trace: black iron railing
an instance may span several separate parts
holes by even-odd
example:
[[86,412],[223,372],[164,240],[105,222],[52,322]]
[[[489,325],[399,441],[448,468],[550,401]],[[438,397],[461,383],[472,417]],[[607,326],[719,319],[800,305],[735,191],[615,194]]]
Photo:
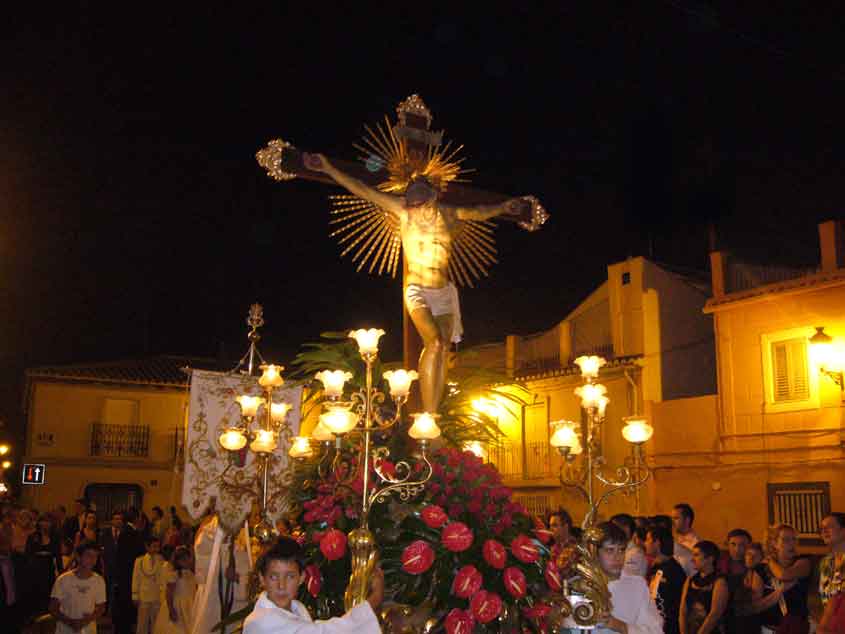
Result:
[[101,423],[92,423],[90,442],[90,456],[99,457],[149,457],[150,428],[148,425],[120,425]]

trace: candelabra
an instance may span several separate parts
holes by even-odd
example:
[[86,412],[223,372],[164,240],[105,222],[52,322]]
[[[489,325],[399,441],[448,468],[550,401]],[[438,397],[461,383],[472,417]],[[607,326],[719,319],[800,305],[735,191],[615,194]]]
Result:
[[[588,511],[583,521],[583,527],[588,528],[593,525],[599,506],[611,495],[620,491],[633,491],[645,483],[652,474],[642,458],[643,444],[653,435],[653,429],[642,416],[631,416],[624,419],[623,438],[633,445],[633,462],[617,467],[614,477],[606,476],[602,469],[605,462],[601,442],[601,432],[609,399],[606,387],[597,382],[600,369],[606,364],[605,359],[597,356],[580,356],[574,361],[580,368],[584,384],[574,390],[586,415],[583,446],[579,433],[579,425],[571,421],[562,420],[551,422],[553,432],[549,443],[557,449],[563,458],[560,473],[560,481],[563,486],[575,489],[583,496],[588,506]],[[597,496],[595,480],[607,488]],[[583,457],[577,466],[576,461],[579,455]]]
[[[226,429],[219,437],[220,446],[231,452],[239,452],[246,447],[255,454],[260,463],[260,521],[253,529],[254,535],[262,542],[268,542],[275,535],[275,528],[267,517],[268,482],[271,456],[278,446],[278,438],[292,445],[292,431],[285,420],[292,405],[286,402],[274,402],[273,392],[285,383],[281,373],[285,367],[270,364],[261,364],[262,373],[257,382],[264,391],[264,396],[241,394],[235,399],[240,406],[241,416],[237,424]],[[264,324],[261,305],[256,304],[251,307],[247,322],[251,329],[248,338],[251,346],[238,368],[248,359],[247,376],[253,374],[256,357],[260,357],[256,345],[260,339],[257,330]]]
[[[360,479],[362,487],[360,526],[349,533],[348,541],[352,559],[352,571],[345,597],[346,609],[366,601],[371,576],[379,558],[373,533],[368,528],[369,511],[374,503],[387,501],[395,492],[403,500],[409,500],[422,492],[433,471],[427,455],[429,443],[440,435],[436,414],[426,412],[411,414],[414,421],[407,434],[417,441],[420,449],[420,462],[416,471],[410,461],[400,461],[388,469],[389,449],[384,446],[375,446],[373,434],[393,428],[401,419],[402,410],[407,401],[412,382],[418,378],[415,371],[397,370],[385,372],[383,376],[387,381],[396,412],[386,417],[379,406],[385,402],[385,394],[373,385],[373,370],[378,354],[378,341],[385,331],[377,329],[361,329],[348,334],[357,341],[360,356],[365,364],[365,387],[351,393],[349,400],[343,400],[344,386],[352,377],[351,373],[338,370],[320,372],[315,376],[324,386],[324,410],[311,437],[322,445],[318,474],[323,478],[331,468],[344,487]],[[298,450],[296,442],[290,453],[295,457],[305,457],[309,451],[302,442]],[[351,455],[344,452],[343,441],[357,435],[357,442],[352,443]],[[371,483],[370,464],[376,474]]]

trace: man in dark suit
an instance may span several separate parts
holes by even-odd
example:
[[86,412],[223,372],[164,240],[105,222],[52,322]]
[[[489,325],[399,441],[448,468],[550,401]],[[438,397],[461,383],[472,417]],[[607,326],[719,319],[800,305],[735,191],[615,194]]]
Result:
[[132,574],[134,567],[135,559],[145,553],[145,549],[143,537],[136,527],[138,516],[137,510],[130,508],[121,516],[125,521],[117,536],[114,554],[114,568],[115,572],[114,593],[114,608],[112,612],[112,618],[115,634],[129,634],[133,631],[133,627],[136,617],[136,609],[132,601],[131,590]]
[[80,532],[84,524],[85,515],[88,509],[87,500],[84,498],[80,498],[75,501],[74,512],[66,517],[61,527],[64,538],[73,542],[77,533]]
[[[116,510],[112,512],[111,524],[101,529],[99,539],[102,548],[103,568],[106,584],[108,609],[114,623],[116,604],[116,589],[120,575],[117,563],[117,553],[119,538],[124,529],[124,516],[122,511]],[[118,606],[117,611],[120,611]]]

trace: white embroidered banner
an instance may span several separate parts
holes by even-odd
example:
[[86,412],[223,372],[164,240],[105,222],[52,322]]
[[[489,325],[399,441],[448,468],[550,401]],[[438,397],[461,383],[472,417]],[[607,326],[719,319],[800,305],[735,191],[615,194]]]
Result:
[[[221,447],[218,439],[225,429],[240,423],[240,407],[234,400],[239,394],[264,395],[254,376],[198,370],[192,370],[185,452],[185,465],[182,495],[183,504],[193,519],[201,517],[214,499],[221,525],[230,535],[240,529],[255,503],[260,501],[262,483],[260,461],[252,451],[229,452]],[[270,458],[267,511],[268,517],[273,523],[288,510],[287,495],[292,479],[288,453],[292,437],[299,433],[302,387],[286,388],[274,389],[274,402],[286,401],[293,406],[287,416],[287,426],[279,433],[278,446]],[[256,418],[260,420],[266,413],[262,406]]]

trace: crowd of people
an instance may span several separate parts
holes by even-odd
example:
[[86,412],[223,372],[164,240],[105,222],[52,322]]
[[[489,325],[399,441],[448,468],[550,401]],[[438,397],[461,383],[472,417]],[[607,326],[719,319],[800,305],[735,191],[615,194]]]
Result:
[[[701,538],[693,528],[695,513],[690,505],[682,503],[675,506],[671,516],[661,515],[648,518],[619,514],[596,526],[600,533],[598,552],[599,563],[609,580],[612,608],[597,631],[630,634],[804,634],[845,634],[845,514],[833,512],[824,517],[819,528],[821,537],[829,551],[816,566],[813,559],[798,552],[798,534],[794,527],[784,524],[771,527],[761,541],[755,541],[747,530],[739,528],[730,531],[724,539],[724,551],[713,541]],[[556,562],[563,568],[570,562],[579,533],[566,511],[560,510],[549,515],[548,526],[554,540],[552,551]],[[811,586],[817,578],[820,606],[814,615],[810,609]]]
[[174,618],[161,623],[158,607],[164,597],[168,617],[184,616],[182,597],[190,585],[194,528],[183,523],[173,506],[167,514],[159,507],[152,507],[150,515],[133,508],[113,511],[102,527],[97,512],[86,499],[77,499],[70,513],[62,505],[46,513],[7,502],[0,507],[0,621],[11,632],[22,630],[26,625],[48,614],[56,618],[56,633],[95,632],[94,622],[108,611],[115,634],[144,634],[187,631],[174,626]]
[[[611,599],[610,613],[602,614],[597,633],[648,634],[806,634],[845,634],[845,514],[833,512],[823,518],[819,532],[829,552],[818,561],[798,552],[798,531],[785,524],[774,525],[759,542],[746,530],[736,527],[721,540],[725,548],[696,534],[694,508],[684,503],[674,506],[671,516],[635,517],[621,513],[597,525],[598,562],[607,578]],[[98,526],[98,513],[80,498],[69,515],[62,506],[43,514],[7,503],[0,510],[0,622],[12,632],[48,612],[56,621],[56,633],[95,633],[95,621],[108,612],[116,634],[186,634],[191,631],[198,581],[194,574],[194,554],[200,559],[213,541],[200,545],[204,531],[212,535],[217,528],[212,517],[197,529],[184,525],[172,506],[168,516],[156,506],[149,516],[135,509],[115,510],[106,526]],[[294,600],[302,578],[302,552],[296,541],[283,537],[255,564],[263,590],[245,628],[247,634],[300,629],[311,620],[304,607]],[[562,569],[572,563],[580,533],[567,512],[559,509],[546,517],[553,561]],[[378,631],[373,615],[383,596],[383,580],[377,575],[369,602],[334,622],[329,631]],[[810,610],[811,589],[818,588],[818,609]]]

